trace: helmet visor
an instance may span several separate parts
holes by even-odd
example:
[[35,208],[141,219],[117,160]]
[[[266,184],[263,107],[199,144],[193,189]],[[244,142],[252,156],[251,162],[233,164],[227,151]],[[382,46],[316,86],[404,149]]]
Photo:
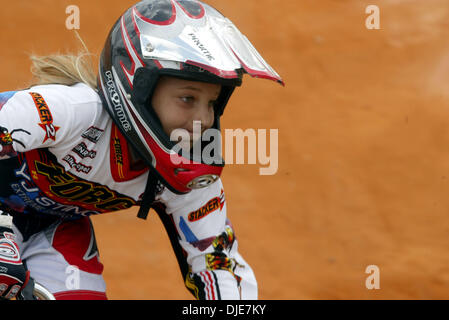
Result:
[[[205,9],[206,15],[200,19],[195,19],[195,23],[174,23],[170,25],[162,25],[150,24],[142,18],[136,8],[133,9],[133,17],[135,24],[139,30],[142,56],[146,59],[154,59],[162,61],[171,61],[195,65],[224,78],[238,78],[238,71],[242,70],[254,77],[270,79],[284,84],[281,78],[261,56],[251,43],[237,28],[233,23],[207,4],[201,4]],[[177,21],[191,18],[179,7]],[[178,2],[174,1],[175,5],[179,6]]]

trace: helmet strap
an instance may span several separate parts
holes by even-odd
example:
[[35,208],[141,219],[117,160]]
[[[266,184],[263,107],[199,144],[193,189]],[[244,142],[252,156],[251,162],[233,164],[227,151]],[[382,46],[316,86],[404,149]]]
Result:
[[139,211],[138,212],[137,217],[145,220],[146,219],[155,199],[157,191],[157,188],[159,181],[157,176],[152,168],[150,168],[149,172],[146,186],[142,199]]

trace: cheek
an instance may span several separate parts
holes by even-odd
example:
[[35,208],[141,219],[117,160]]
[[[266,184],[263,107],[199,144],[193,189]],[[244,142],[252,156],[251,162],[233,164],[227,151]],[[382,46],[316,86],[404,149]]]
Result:
[[182,128],[187,117],[182,109],[170,104],[166,104],[163,108],[158,109],[157,113],[161,122],[163,128],[166,134],[169,136],[174,129]]

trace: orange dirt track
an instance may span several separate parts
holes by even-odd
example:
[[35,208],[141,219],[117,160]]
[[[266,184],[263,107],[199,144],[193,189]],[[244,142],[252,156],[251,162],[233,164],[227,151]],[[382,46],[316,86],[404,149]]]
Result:
[[[449,3],[445,0],[341,0],[281,0],[207,0],[235,22],[285,80],[286,86],[282,87],[270,81],[247,78],[243,87],[236,92],[223,118],[222,128],[279,129],[279,169],[274,176],[260,176],[259,165],[228,165],[223,176],[229,215],[236,229],[241,252],[254,269],[259,282],[261,299],[449,299],[449,45]],[[73,33],[65,28],[66,6],[76,4],[81,10],[81,35],[92,52],[99,54],[110,26],[133,1],[127,0],[18,0],[3,3],[1,12],[0,92],[26,87],[30,78],[28,53],[43,54],[74,51],[79,47]],[[136,209],[93,217],[110,299],[192,299],[183,284],[174,255],[162,225],[154,213],[145,221],[136,218]],[[381,30],[367,30],[365,7],[376,3],[380,9]],[[365,268],[374,264],[380,269],[380,290],[367,290]]]

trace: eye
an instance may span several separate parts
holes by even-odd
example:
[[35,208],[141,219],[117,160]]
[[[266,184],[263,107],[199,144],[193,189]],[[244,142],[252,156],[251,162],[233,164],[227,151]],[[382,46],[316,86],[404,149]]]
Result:
[[184,96],[180,97],[181,101],[187,104],[190,104],[194,102],[194,97],[192,96]]

